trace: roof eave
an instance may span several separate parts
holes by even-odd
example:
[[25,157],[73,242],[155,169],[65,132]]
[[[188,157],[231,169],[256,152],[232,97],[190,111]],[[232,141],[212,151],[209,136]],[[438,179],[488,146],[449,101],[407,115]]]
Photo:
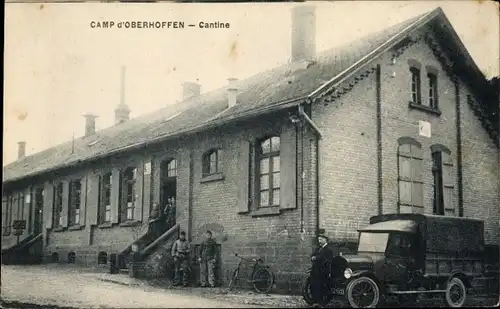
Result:
[[409,34],[427,23],[436,17],[444,14],[441,8],[438,8],[425,14],[410,25],[376,48],[371,52],[359,60],[351,66],[342,72],[338,74],[324,84],[319,87],[308,95],[306,102],[310,104],[323,95],[333,89],[356,73],[361,68],[374,60],[383,54],[402,40]]
[[76,160],[68,163],[55,166],[51,168],[21,176],[2,180],[4,185],[19,181],[28,178],[42,175],[51,172],[62,169],[73,167],[80,164],[87,163],[121,153],[139,149],[173,139],[177,138],[183,135],[190,135],[236,121],[240,121],[248,119],[252,117],[282,110],[301,103],[305,101],[307,97],[298,97],[300,98],[291,99],[273,104],[264,108],[252,110],[236,115],[232,115],[222,118],[210,121],[197,126],[161,136],[155,138],[150,140],[111,150],[106,153],[79,160]]

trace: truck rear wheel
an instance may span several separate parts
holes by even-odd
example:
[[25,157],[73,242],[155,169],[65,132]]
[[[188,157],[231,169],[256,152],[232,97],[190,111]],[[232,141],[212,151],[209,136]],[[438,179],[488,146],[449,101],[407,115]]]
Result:
[[349,305],[353,308],[373,308],[377,306],[380,300],[380,289],[375,281],[368,277],[358,277],[348,283],[346,290],[347,298]]
[[467,291],[464,283],[459,277],[454,277],[448,281],[446,289],[445,298],[446,305],[450,307],[461,307],[465,304],[466,298],[466,293]]

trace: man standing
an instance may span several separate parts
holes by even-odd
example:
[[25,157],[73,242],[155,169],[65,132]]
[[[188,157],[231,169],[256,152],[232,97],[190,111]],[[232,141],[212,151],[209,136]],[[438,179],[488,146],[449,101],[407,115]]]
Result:
[[207,287],[207,274],[208,276],[208,282],[211,288],[215,286],[215,273],[214,275],[216,260],[216,253],[217,243],[213,240],[211,231],[207,230],[205,235],[206,237],[205,241],[201,245],[201,255],[198,260],[200,263],[200,279],[201,287]]
[[331,261],[334,256],[333,252],[328,246],[328,238],[324,235],[318,235],[318,240],[319,246],[313,254],[311,258],[313,263],[311,272],[311,276],[313,279],[311,283],[311,291],[313,295],[314,299],[321,301],[326,295],[326,290],[328,282],[330,275],[330,271]]
[[186,239],[185,232],[181,230],[179,239],[174,242],[172,249],[172,256],[174,257],[175,271],[174,286],[180,285],[181,277],[182,273],[182,283],[185,288],[188,284],[188,274],[189,268],[188,261],[189,263],[190,243]]

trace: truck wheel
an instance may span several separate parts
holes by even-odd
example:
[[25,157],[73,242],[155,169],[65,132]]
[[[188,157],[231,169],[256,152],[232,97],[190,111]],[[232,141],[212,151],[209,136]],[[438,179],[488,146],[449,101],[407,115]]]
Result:
[[462,307],[466,300],[466,289],[465,285],[461,279],[456,277],[448,281],[446,289],[445,297],[445,301],[448,307]]
[[305,302],[310,306],[314,305],[315,303],[312,293],[311,288],[311,278],[308,276],[304,281],[302,287],[302,295]]
[[347,298],[349,305],[353,308],[373,308],[377,306],[380,300],[380,291],[378,285],[371,278],[365,277],[359,277],[349,282],[346,289],[347,294]]

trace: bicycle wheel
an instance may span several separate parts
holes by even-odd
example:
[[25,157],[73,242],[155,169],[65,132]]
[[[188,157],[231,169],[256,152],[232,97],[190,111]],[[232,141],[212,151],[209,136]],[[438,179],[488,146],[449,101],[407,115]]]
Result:
[[228,290],[231,290],[237,278],[238,274],[238,269],[235,269],[232,274],[231,279],[228,286]]
[[253,274],[252,279],[252,284],[255,290],[256,291],[260,293],[267,293],[272,289],[274,282],[274,276],[268,269],[264,268],[260,268]]

